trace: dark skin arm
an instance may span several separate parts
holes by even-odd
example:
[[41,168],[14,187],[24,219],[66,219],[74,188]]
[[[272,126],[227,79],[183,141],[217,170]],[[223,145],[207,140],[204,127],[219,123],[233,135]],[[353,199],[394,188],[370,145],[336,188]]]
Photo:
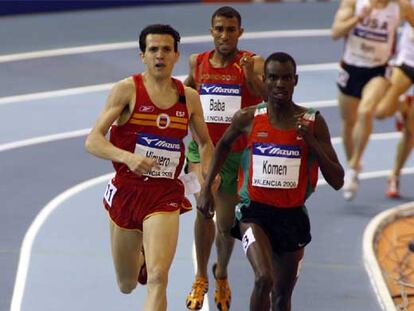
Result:
[[184,85],[188,86],[194,89],[196,89],[196,85],[194,77],[195,71],[196,61],[198,54],[191,54],[188,61],[189,63],[189,73],[187,77],[184,82]]
[[212,186],[216,177],[224,163],[231,149],[233,142],[241,135],[249,132],[254,115],[255,106],[252,106],[238,111],[234,116],[231,124],[227,129],[217,144],[205,179],[205,183],[200,193],[197,209],[203,214],[205,218],[212,218],[214,215],[214,201],[212,191]]
[[332,186],[335,190],[339,190],[343,186],[344,178],[344,171],[338,159],[335,151],[332,145],[328,127],[323,117],[318,113],[315,120],[313,132],[304,121],[298,121],[297,128],[298,133],[308,145],[311,151],[316,157],[321,171],[324,178],[330,186]]

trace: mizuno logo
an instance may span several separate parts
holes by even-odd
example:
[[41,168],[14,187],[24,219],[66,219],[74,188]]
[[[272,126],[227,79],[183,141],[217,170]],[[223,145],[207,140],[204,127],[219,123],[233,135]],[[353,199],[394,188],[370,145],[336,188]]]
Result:
[[214,85],[212,86],[207,87],[209,86],[202,86],[202,89],[206,91],[208,93],[209,93],[211,89],[215,87]]
[[143,137],[141,138],[147,142],[147,144],[150,144],[155,141],[159,141],[158,140],[157,138],[153,139],[151,139],[147,137]]
[[212,85],[206,86],[208,85],[202,85],[202,89],[205,93],[210,94],[229,95],[240,95],[241,93],[240,87],[237,85],[222,85],[224,86],[218,85]]
[[272,148],[272,146],[264,147],[266,146],[257,146],[256,149],[257,149],[262,153],[264,153],[268,150]]

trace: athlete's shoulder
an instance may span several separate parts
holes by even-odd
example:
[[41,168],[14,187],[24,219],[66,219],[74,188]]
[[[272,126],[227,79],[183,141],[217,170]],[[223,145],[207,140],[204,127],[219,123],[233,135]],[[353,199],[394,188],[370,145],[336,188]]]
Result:
[[131,76],[126,78],[125,78],[116,82],[113,86],[112,88],[112,92],[120,92],[127,93],[134,92],[135,90],[135,82],[133,77]]
[[199,93],[194,89],[188,86],[184,85],[184,90],[186,98],[190,100],[190,101],[195,99],[199,98]]

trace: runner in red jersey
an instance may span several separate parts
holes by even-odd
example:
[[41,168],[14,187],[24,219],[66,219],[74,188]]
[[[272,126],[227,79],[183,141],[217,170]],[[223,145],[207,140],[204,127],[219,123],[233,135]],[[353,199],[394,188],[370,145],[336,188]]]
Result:
[[[116,172],[115,176],[108,184],[104,197],[104,204],[109,213],[112,253],[119,287],[122,293],[129,293],[136,287],[141,268],[146,266],[148,291],[143,310],[150,311],[167,310],[166,292],[169,269],[173,259],[177,243],[180,213],[192,209],[184,194],[184,185],[178,177],[184,163],[184,149],[183,139],[187,135],[189,125],[199,145],[203,168],[206,172],[213,148],[203,116],[201,105],[197,92],[171,77],[172,70],[179,57],[178,44],[180,37],[177,31],[168,25],[148,25],[140,34],[139,43],[141,51],[141,58],[146,67],[144,72],[115,83],[106,104],[95,125],[88,136],[85,144],[88,151],[98,157],[112,161]],[[145,250],[145,263],[141,255],[141,249]],[[105,137],[109,130],[110,136],[109,141]]]
[[[240,109],[261,102],[261,95],[264,90],[262,80],[264,59],[251,52],[237,49],[238,39],[242,35],[241,18],[239,12],[233,8],[225,6],[220,8],[213,13],[211,23],[211,34],[216,48],[212,50],[190,56],[190,71],[185,84],[199,91],[205,119],[212,142],[216,144],[230,124],[234,114]],[[230,309],[231,297],[231,292],[227,277],[227,268],[235,241],[230,235],[230,230],[234,220],[234,208],[237,203],[237,174],[242,152],[246,145],[246,137],[241,137],[233,146],[232,151],[220,173],[221,182],[219,188],[215,193],[217,208],[216,224],[217,228],[216,244],[217,250],[217,261],[213,266],[213,273],[216,285],[214,297],[218,309],[224,311]],[[196,279],[186,300],[187,309],[197,310],[202,308],[204,296],[208,289],[207,268],[212,245],[215,237],[215,225],[212,219],[206,219],[198,212],[194,226],[197,264]],[[200,184],[203,179],[200,173],[200,163],[198,148],[196,142],[190,142],[186,155],[189,170],[198,174]]]
[[291,310],[291,297],[299,272],[304,253],[304,248],[311,240],[309,219],[304,202],[316,187],[318,166],[327,183],[337,190],[343,186],[344,171],[331,144],[329,131],[326,123],[320,113],[312,109],[296,105],[291,99],[298,80],[295,60],[287,53],[277,52],[266,58],[264,79],[267,94],[267,101],[256,106],[243,109],[236,113],[231,125],[218,143],[200,195],[199,209],[208,219],[214,210],[214,203],[211,184],[224,162],[233,142],[242,134],[248,135],[248,147],[243,155],[241,167],[242,175],[240,182],[240,202],[236,208],[236,224],[231,231],[233,235],[242,240],[242,245],[255,274],[254,287],[250,303],[250,310]]

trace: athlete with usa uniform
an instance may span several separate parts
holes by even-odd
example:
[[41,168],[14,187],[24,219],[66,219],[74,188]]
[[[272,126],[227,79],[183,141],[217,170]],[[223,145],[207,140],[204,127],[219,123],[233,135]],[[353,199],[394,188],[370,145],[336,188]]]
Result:
[[340,63],[340,71],[337,79],[338,91],[338,102],[342,120],[342,139],[348,163],[343,190],[343,195],[346,200],[351,200],[355,197],[358,187],[358,176],[361,169],[361,159],[368,142],[373,126],[373,118],[376,106],[384,95],[388,86],[387,77],[389,72],[388,63],[393,54],[396,41],[397,30],[401,20],[410,18],[411,13],[409,0],[342,0],[332,25],[332,39],[344,38],[345,42],[344,54]]

